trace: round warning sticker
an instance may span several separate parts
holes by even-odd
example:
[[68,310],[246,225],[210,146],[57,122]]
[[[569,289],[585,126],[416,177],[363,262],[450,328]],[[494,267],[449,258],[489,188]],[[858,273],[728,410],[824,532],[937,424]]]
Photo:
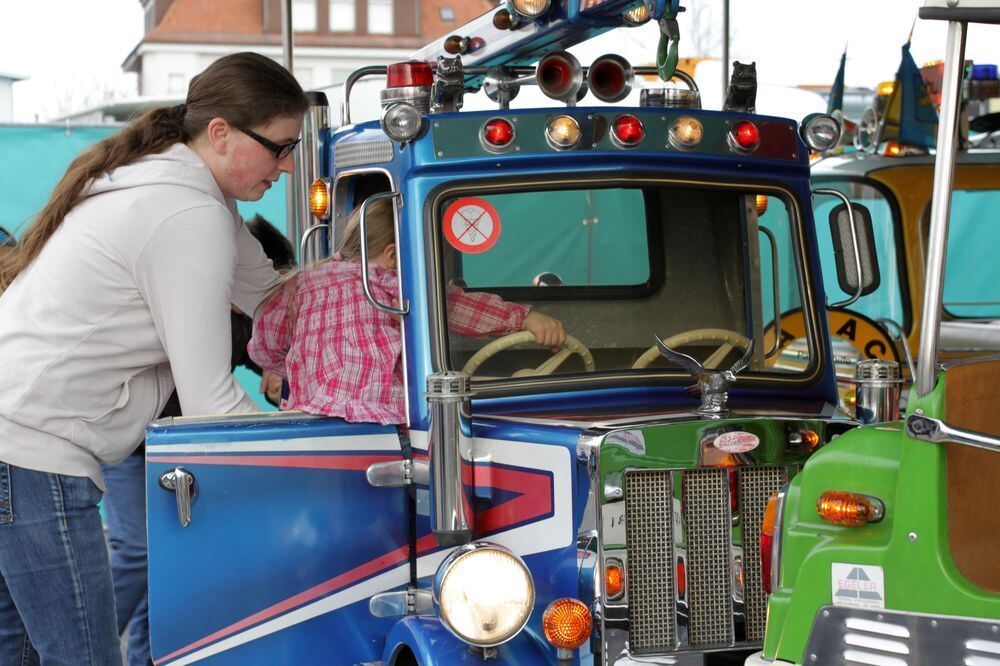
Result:
[[495,208],[484,199],[473,197],[462,197],[448,206],[443,219],[445,237],[452,246],[463,253],[477,254],[487,251],[495,245],[501,233],[501,219]]

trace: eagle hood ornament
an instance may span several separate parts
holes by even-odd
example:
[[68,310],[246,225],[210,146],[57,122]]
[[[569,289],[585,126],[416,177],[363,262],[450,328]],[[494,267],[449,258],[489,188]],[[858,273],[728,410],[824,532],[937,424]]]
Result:
[[726,405],[728,394],[728,390],[736,380],[736,375],[750,364],[752,358],[753,346],[752,341],[741,359],[734,364],[730,369],[720,371],[706,369],[699,361],[688,355],[674,350],[667,346],[660,337],[656,335],[656,344],[661,354],[668,360],[682,367],[695,378],[701,393],[701,404],[695,411],[699,414],[719,417],[728,412]]

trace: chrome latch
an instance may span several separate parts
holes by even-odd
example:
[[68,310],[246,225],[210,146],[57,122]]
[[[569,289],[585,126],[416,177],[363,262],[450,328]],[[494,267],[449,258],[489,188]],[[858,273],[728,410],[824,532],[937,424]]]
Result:
[[178,518],[181,527],[187,527],[191,521],[191,513],[192,499],[196,493],[194,475],[180,467],[178,467],[170,471],[163,473],[159,478],[159,484],[161,488],[175,493]]
[[397,487],[415,484],[429,485],[429,471],[428,462],[421,460],[412,460],[404,459],[402,460],[375,463],[367,468],[366,477],[370,485],[376,487]]

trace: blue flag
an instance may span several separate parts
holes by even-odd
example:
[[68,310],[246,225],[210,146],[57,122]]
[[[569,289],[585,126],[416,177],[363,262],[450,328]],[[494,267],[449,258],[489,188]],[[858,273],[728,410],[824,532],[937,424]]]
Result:
[[938,117],[935,108],[919,70],[909,50],[909,40],[902,48],[902,60],[896,75],[894,88],[887,107],[881,140],[895,138],[903,144],[928,148],[935,147]]
[[836,110],[842,113],[843,109],[844,78],[845,74],[846,58],[846,48],[840,60],[839,68],[829,94],[827,113],[832,115]]

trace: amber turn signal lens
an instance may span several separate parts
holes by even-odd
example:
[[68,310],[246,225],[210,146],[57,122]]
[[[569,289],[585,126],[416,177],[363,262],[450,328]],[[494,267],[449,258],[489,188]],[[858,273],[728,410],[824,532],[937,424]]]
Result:
[[755,200],[756,211],[759,217],[766,213],[768,205],[768,197],[765,195],[756,195]]
[[800,431],[803,444],[810,450],[816,449],[820,442],[820,437],[816,431],[804,429]]
[[309,198],[310,210],[313,215],[320,219],[325,219],[329,212],[329,192],[326,182],[322,179],[317,179],[311,185],[309,191]]
[[817,510],[821,518],[830,523],[848,526],[859,526],[872,522],[878,522],[884,515],[884,505],[879,499],[861,494],[836,491],[827,491],[821,494],[817,502]]
[[608,564],[605,571],[605,588],[607,597],[612,599],[620,596],[624,588],[624,575],[621,566],[617,564]]
[[591,613],[585,604],[577,599],[563,598],[550,603],[542,618],[542,624],[545,636],[549,643],[558,649],[574,650],[579,647],[589,639],[593,626]]
[[771,572],[773,555],[774,533],[776,529],[778,494],[774,493],[769,499],[766,505],[761,525],[760,544],[761,584],[766,595],[772,593]]

